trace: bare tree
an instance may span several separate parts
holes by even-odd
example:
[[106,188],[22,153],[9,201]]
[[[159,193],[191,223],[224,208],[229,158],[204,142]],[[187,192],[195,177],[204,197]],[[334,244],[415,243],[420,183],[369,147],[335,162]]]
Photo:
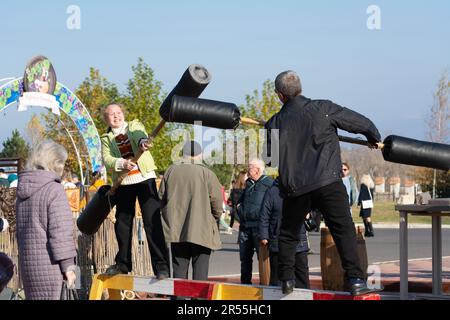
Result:
[[[428,135],[428,139],[433,142],[442,143],[448,143],[450,138],[450,130],[449,126],[450,118],[450,106],[449,102],[450,84],[448,70],[445,70],[442,74],[438,83],[438,87],[434,95],[434,102],[431,108],[428,123],[429,130]],[[433,198],[437,197],[436,196],[437,169],[433,171]]]
[[360,177],[365,174],[370,174],[373,178],[378,177],[383,177],[387,178],[394,177],[399,177],[403,180],[413,178],[416,167],[403,165],[384,161],[381,151],[376,150],[372,150],[366,147],[356,147],[350,148],[346,146],[342,146],[342,160],[351,166],[351,173],[353,177],[359,181]]

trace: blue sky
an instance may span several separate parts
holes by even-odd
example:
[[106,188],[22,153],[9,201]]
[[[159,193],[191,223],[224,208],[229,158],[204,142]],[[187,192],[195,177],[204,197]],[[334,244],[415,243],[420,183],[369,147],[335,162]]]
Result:
[[[309,97],[330,99],[365,115],[374,121],[383,136],[396,134],[424,140],[427,129],[425,119],[433,102],[433,94],[442,71],[450,66],[450,0],[420,1],[355,0],[339,1],[291,1],[287,0],[269,1],[210,1],[202,0],[180,1],[73,1],[9,1],[2,5],[0,25],[3,35],[0,50],[0,78],[22,75],[27,61],[36,54],[46,55],[53,63],[60,81],[74,90],[88,74],[89,67],[99,68],[103,75],[123,89],[131,74],[131,67],[141,56],[154,69],[157,79],[163,82],[165,91],[170,91],[188,65],[195,63],[204,64],[211,72],[214,79],[201,97],[240,103],[244,102],[245,95],[260,87],[265,79],[274,79],[278,73],[287,69],[294,69],[301,75],[305,95]],[[15,127],[23,131],[32,112],[19,114],[13,106],[0,114],[0,142],[7,138]],[[73,4],[81,8],[81,30],[72,31],[66,28],[67,7]],[[377,5],[381,10],[381,30],[369,30],[365,24],[369,16],[366,12],[368,5]]]

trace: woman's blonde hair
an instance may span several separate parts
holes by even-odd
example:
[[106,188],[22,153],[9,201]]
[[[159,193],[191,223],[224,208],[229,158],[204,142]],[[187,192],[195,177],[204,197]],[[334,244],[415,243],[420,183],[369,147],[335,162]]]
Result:
[[106,112],[109,107],[114,105],[119,107],[124,115],[124,119],[126,115],[126,110],[125,106],[120,103],[114,102],[108,104],[101,109],[101,114],[102,116],[104,121],[106,122],[106,120],[107,112]]
[[59,177],[63,176],[65,163],[68,157],[66,149],[61,145],[49,139],[46,139],[35,146],[32,150],[28,159],[26,166],[26,170],[43,170],[50,171],[56,173]]
[[368,174],[364,174],[361,178],[361,184],[362,184],[366,185],[369,189],[373,189],[375,186],[374,182],[370,175]]

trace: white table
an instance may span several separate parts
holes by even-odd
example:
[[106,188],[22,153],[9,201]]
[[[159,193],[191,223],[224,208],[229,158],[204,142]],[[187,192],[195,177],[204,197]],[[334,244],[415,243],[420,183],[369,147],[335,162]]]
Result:
[[397,205],[394,209],[400,213],[400,298],[404,300],[408,299],[408,214],[419,216],[428,216],[432,218],[432,292],[433,296],[442,296],[442,221],[442,216],[450,216],[450,206],[434,205]]

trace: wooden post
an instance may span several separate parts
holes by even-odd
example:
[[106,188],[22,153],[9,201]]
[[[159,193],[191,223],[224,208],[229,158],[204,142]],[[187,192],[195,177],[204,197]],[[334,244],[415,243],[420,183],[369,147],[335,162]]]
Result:
[[269,285],[270,281],[270,261],[269,254],[268,245],[264,245],[260,244],[259,247],[259,271],[260,285]]

